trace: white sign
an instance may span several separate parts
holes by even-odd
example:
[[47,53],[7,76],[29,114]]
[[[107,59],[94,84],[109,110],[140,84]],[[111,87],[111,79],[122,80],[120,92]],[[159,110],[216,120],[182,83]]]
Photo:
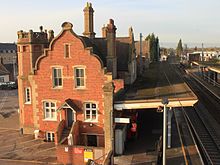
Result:
[[115,123],[130,123],[130,118],[115,118]]

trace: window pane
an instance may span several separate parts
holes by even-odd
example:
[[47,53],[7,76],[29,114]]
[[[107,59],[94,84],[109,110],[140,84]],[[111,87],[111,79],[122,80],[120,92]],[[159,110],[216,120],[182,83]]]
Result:
[[84,86],[84,79],[82,77],[80,80],[80,86]]
[[86,108],[90,108],[90,104],[88,104],[90,103],[86,104]]
[[51,107],[55,107],[55,103],[51,103]]
[[81,86],[80,83],[80,79],[78,77],[76,80],[76,84],[77,86]]
[[92,113],[92,119],[96,119],[96,110],[93,110]]
[[75,73],[76,71],[76,77],[79,77],[79,69],[76,68]]
[[77,76],[82,77],[82,69],[78,69],[79,73],[79,75]]
[[96,104],[92,104],[92,108],[96,108]]
[[55,118],[55,109],[51,109],[51,118]]
[[54,141],[54,133],[50,133],[52,134],[52,141]]
[[62,78],[59,78],[58,81],[59,81],[58,84],[60,86],[62,86]]
[[49,107],[49,102],[45,102],[45,107]]
[[57,69],[57,77],[60,78],[61,76],[61,69]]
[[56,77],[57,73],[56,69],[54,67],[53,72],[53,76]]

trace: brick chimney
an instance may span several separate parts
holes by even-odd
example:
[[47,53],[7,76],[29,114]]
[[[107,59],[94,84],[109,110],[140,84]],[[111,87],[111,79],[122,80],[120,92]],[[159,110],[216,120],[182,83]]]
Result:
[[87,2],[86,6],[83,11],[84,11],[84,30],[83,35],[89,38],[95,38],[94,28],[92,27],[94,27],[93,16],[94,11],[92,7],[92,4]]
[[109,23],[106,28],[107,28],[107,71],[112,72],[112,77],[113,79],[117,78],[117,64],[116,47],[116,29],[117,29],[115,25],[114,26],[114,21],[115,20],[111,19],[110,18]]
[[107,37],[107,27],[104,25],[103,24],[102,31],[102,37],[105,38]]

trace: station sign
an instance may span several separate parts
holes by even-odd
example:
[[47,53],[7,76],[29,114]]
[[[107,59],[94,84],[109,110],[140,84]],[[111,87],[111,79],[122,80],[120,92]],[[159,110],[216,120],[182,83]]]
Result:
[[88,162],[89,159],[93,160],[93,150],[91,149],[84,149],[84,162]]
[[130,123],[130,118],[114,118],[115,123],[126,123],[124,124]]

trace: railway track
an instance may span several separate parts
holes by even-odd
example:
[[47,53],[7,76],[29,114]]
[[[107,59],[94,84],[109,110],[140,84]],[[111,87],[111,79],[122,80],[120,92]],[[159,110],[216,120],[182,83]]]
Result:
[[213,165],[220,164],[220,149],[219,142],[220,142],[215,130],[213,129],[212,125],[211,125],[204,121],[202,114],[199,114],[199,110],[192,107],[188,107],[190,108],[184,108],[185,115],[189,122],[195,136],[196,141],[197,139],[197,144],[200,150],[200,152],[203,158],[204,163]]
[[184,113],[189,122],[194,134],[197,141],[197,145],[198,145],[205,164],[220,164],[220,124],[219,126],[220,120],[220,113],[219,111],[220,103],[219,99],[212,94],[207,88],[205,88],[193,78],[193,75],[187,75],[181,70],[179,70],[183,76],[183,78],[187,84],[188,84],[197,96],[199,100],[199,102],[193,107],[184,107]]

